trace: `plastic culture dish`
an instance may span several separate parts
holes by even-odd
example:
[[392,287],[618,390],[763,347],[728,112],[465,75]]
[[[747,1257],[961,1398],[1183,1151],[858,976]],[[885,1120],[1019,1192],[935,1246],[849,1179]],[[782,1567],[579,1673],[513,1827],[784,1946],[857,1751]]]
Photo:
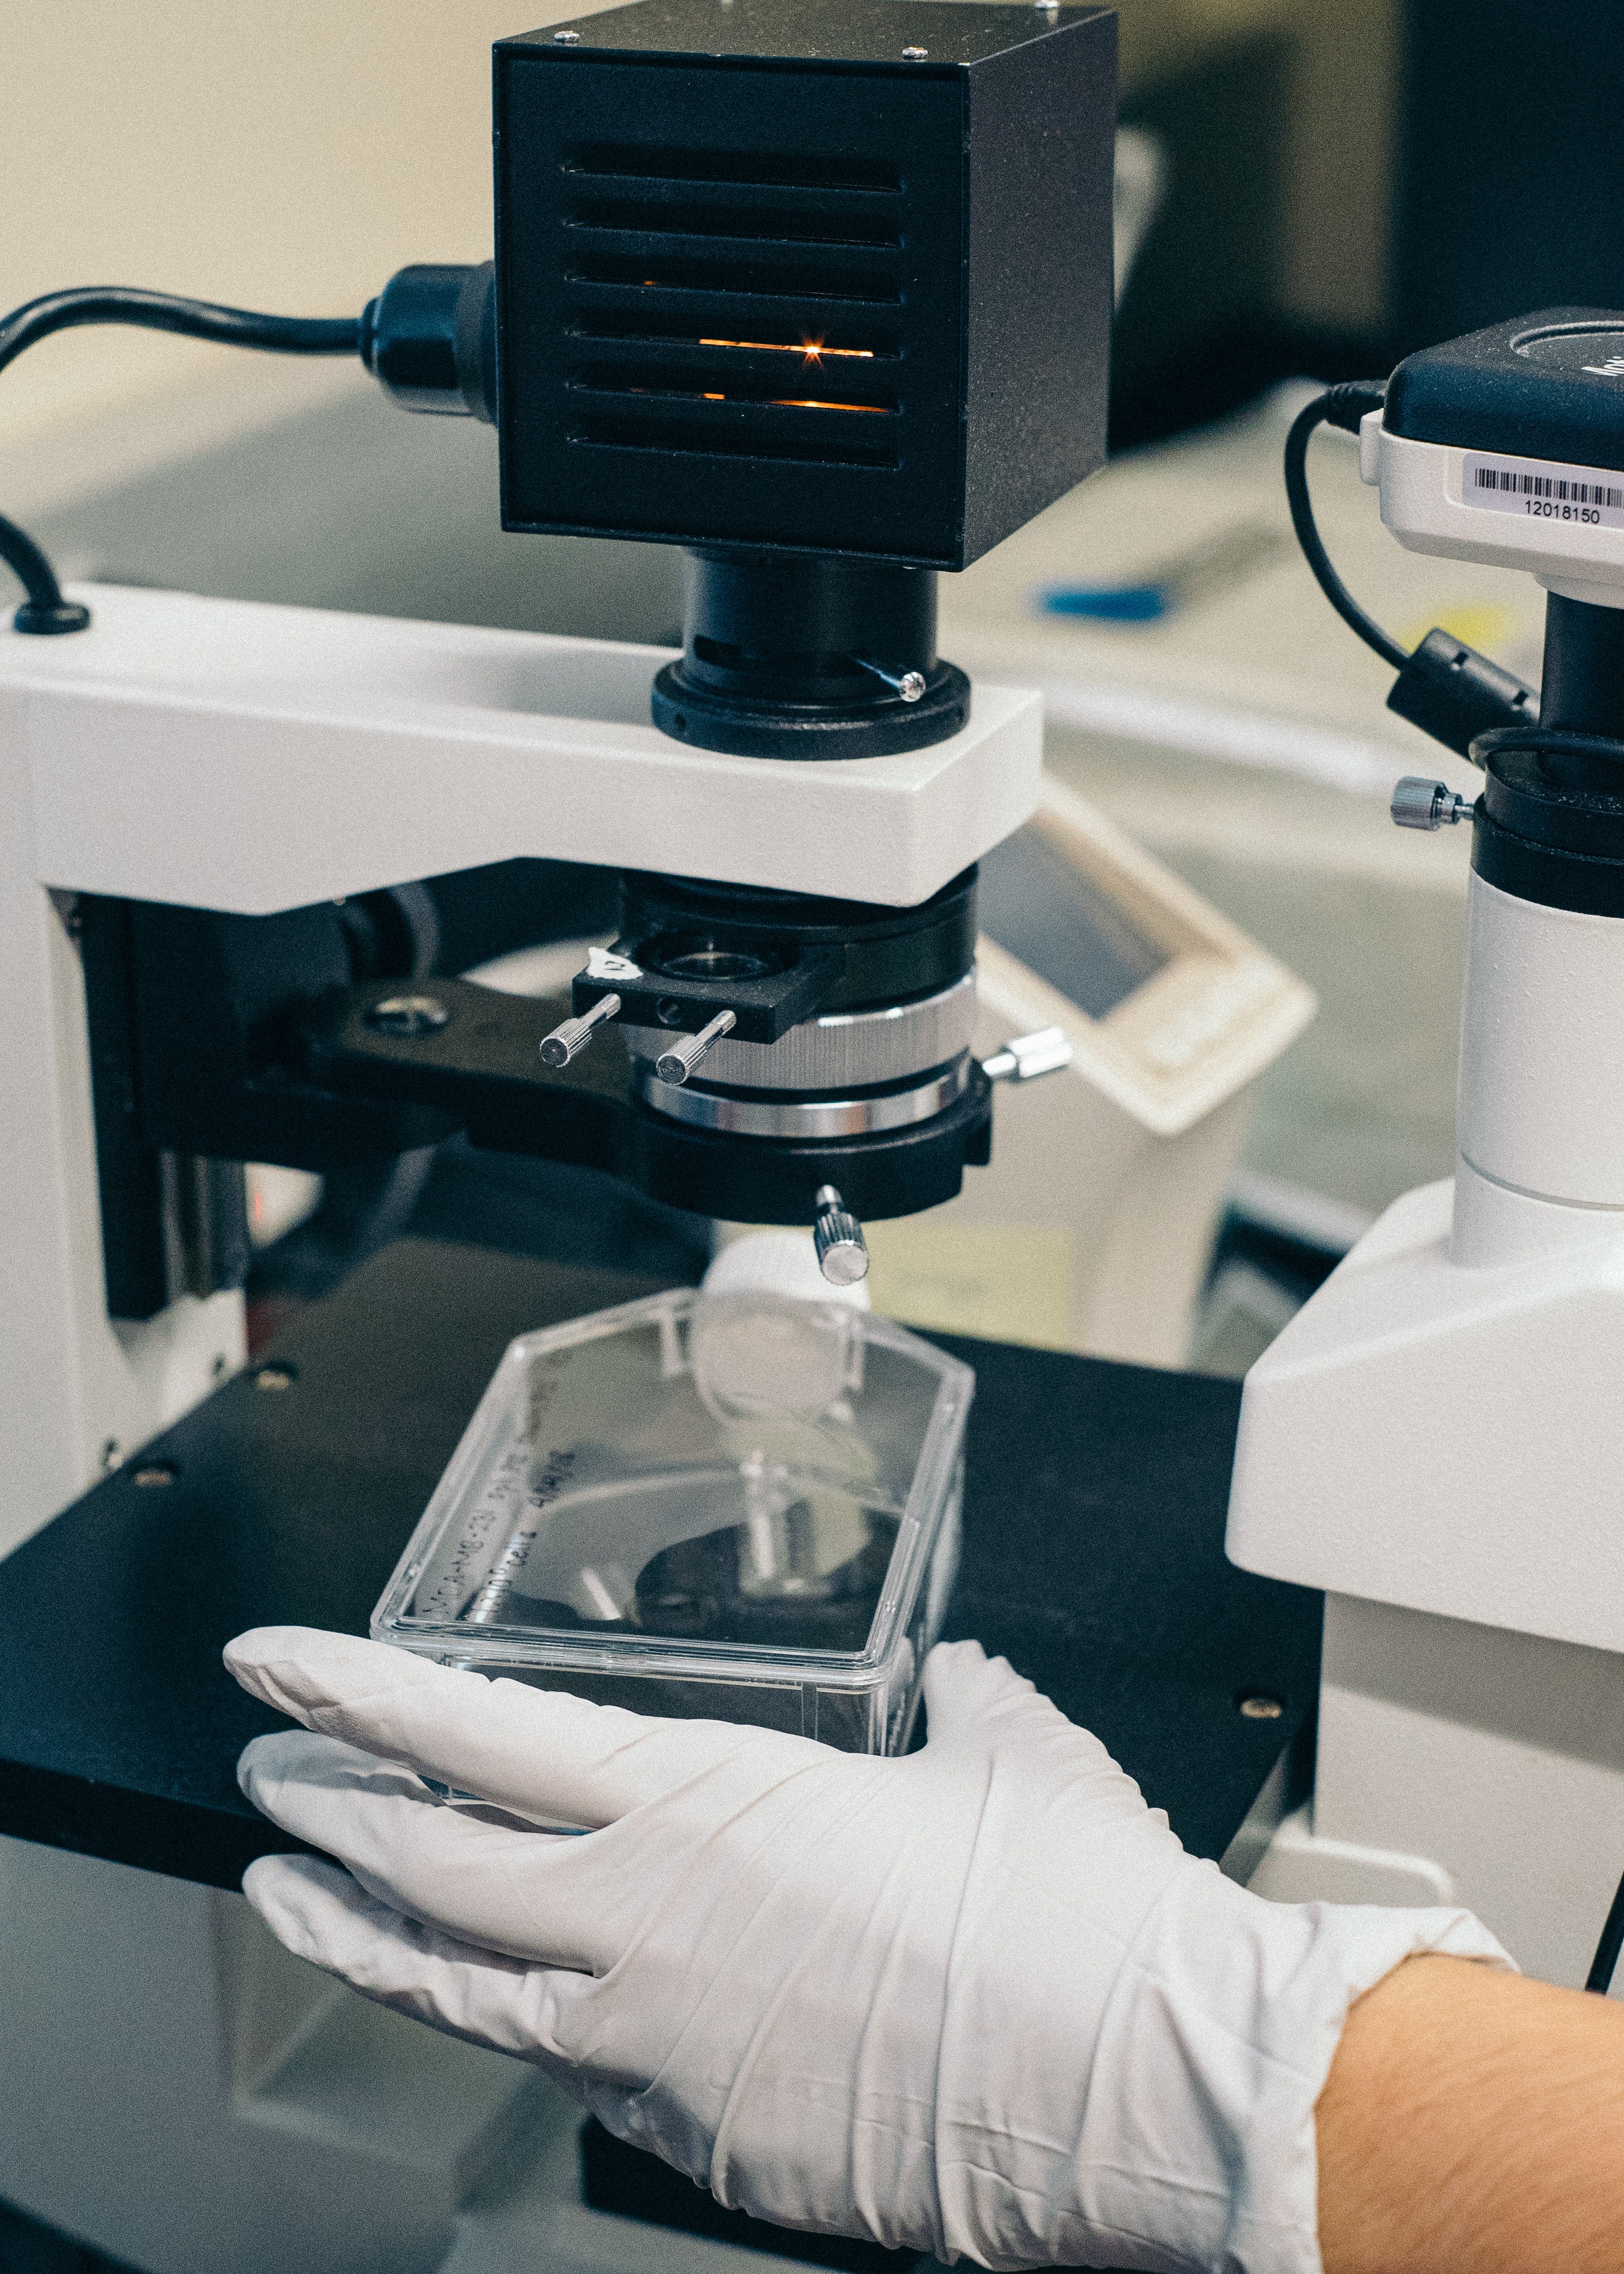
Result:
[[923,1656],[937,1635],[957,1558],[965,1425],[975,1379],[970,1368],[895,1325],[846,1306],[755,1292],[710,1294],[675,1291],[520,1338],[510,1345],[372,1616],[372,1636],[446,1662],[652,1713],[759,1722],[856,1751],[898,1752],[909,1742]]

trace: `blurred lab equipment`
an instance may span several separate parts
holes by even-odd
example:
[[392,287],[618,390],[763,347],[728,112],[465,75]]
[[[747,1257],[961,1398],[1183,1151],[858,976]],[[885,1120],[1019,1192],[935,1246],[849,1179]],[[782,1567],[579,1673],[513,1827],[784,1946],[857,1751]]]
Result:
[[873,1299],[883,1310],[928,1325],[1162,1365],[1184,1364],[1224,1196],[1266,1073],[1312,1018],[1313,995],[1292,974],[1072,792],[1047,780],[1035,817],[985,862],[978,966],[978,1044],[989,1066],[1003,1036],[1053,1028],[1063,1040],[1065,1061],[1038,1081],[1011,1067],[996,1169],[948,1205],[913,1222],[871,1226]]

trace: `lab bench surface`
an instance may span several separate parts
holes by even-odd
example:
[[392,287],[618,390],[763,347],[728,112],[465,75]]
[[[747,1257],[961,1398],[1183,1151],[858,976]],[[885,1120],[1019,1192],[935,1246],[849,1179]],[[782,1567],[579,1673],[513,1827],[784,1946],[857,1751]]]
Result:
[[[506,1344],[517,1333],[654,1291],[649,1280],[447,1242],[399,1239],[298,1317],[273,1349],[0,1563],[0,1833],[229,1888],[253,1856],[290,1846],[237,1793],[233,1765],[248,1738],[283,1721],[237,1689],[220,1663],[223,1643],[250,1625],[297,1623],[365,1634],[371,1610]],[[1222,1558],[1224,1514],[1239,1399],[1233,1382],[943,1337],[978,1373],[968,1438],[963,1555],[945,1631],[1004,1653],[1075,1719],[1095,1729],[1195,1851],[1222,1855],[1312,1704],[1317,1685],[1321,1599],[1234,1570]],[[1279,1714],[1239,1710],[1257,1698],[1279,1701]]]

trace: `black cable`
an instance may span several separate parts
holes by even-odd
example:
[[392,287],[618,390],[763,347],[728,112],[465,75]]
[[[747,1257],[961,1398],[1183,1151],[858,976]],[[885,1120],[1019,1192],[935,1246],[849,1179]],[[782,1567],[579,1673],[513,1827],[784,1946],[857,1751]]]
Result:
[[1578,757],[1594,757],[1615,762],[1624,760],[1624,741],[1554,727],[1542,728],[1535,719],[1525,725],[1493,729],[1476,736],[1468,753],[1474,764],[1485,768],[1491,756],[1506,751],[1555,752]]
[[318,320],[277,317],[133,288],[85,287],[47,295],[23,305],[0,322],[0,371],[26,348],[53,333],[81,325],[112,323],[169,332],[217,343],[294,355],[327,355],[359,352],[360,319]]
[[[28,347],[56,331],[88,324],[117,323],[169,332],[217,343],[293,355],[359,354],[362,319],[298,319],[263,314],[133,288],[86,287],[46,295],[18,309],[0,322],[0,372]],[[0,516],[0,555],[26,587],[26,599],[13,617],[15,629],[31,633],[63,633],[84,629],[90,621],[88,609],[64,599],[51,565],[41,547],[19,526]]]
[[1584,1986],[1587,1991],[1605,1995],[1608,1994],[1624,1943],[1624,1879],[1621,1879],[1614,1896]]
[[1402,671],[1409,659],[1408,653],[1359,606],[1331,563],[1315,523],[1307,480],[1306,456],[1309,440],[1319,425],[1328,422],[1356,434],[1364,414],[1384,404],[1386,381],[1355,381],[1334,386],[1308,404],[1294,421],[1286,441],[1284,456],[1285,483],[1296,537],[1327,599],[1352,629],[1394,669]]

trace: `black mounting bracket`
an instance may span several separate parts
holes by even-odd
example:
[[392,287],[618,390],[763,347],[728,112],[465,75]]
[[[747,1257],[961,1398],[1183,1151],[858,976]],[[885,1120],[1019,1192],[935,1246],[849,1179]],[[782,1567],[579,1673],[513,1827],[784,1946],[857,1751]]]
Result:
[[734,1039],[765,1044],[775,1043],[792,1028],[815,1015],[845,973],[846,957],[833,949],[804,948],[781,968],[756,975],[706,976],[643,969],[636,961],[639,942],[620,938],[608,954],[626,968],[619,972],[583,972],[573,983],[572,1001],[575,1015],[583,1016],[606,995],[620,995],[621,1019],[629,1025],[698,1033],[723,1008],[734,1013]]
[[678,1124],[633,1096],[625,1054],[602,1042],[560,1070],[544,1065],[538,1046],[568,1007],[561,998],[508,996],[469,982],[436,979],[423,986],[412,1031],[402,1031],[400,1014],[382,1009],[402,999],[400,983],[367,982],[323,999],[304,1024],[305,1064],[320,1089],[379,1103],[424,1107],[455,1119],[474,1145],[606,1170],[657,1201],[705,1215],[764,1223],[809,1224],[818,1187],[833,1182],[849,1208],[872,1220],[914,1213],[957,1194],[966,1165],[985,1165],[991,1154],[991,1086],[977,1065],[962,1096],[940,1115],[894,1133],[817,1142],[738,1138]]

